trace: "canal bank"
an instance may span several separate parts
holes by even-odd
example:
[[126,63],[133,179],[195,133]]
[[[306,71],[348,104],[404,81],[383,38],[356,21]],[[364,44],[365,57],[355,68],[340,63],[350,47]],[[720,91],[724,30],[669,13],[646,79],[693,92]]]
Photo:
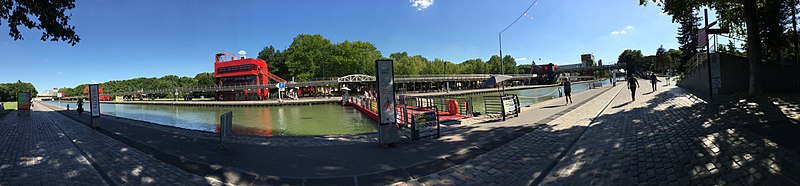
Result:
[[[277,101],[229,101],[225,102],[203,101],[149,101],[119,102],[124,104],[100,103],[101,114],[138,120],[187,129],[214,132],[219,128],[218,116],[229,111],[233,113],[234,130],[241,134],[260,136],[315,136],[338,135],[354,135],[375,132],[375,120],[351,106],[342,106],[339,98],[320,98],[312,100],[319,102],[333,102],[326,104],[307,104],[302,100],[286,100],[293,105],[273,106],[258,106],[262,104],[277,104]],[[557,86],[521,86],[507,89],[506,94],[514,94],[518,96],[520,106],[524,107],[558,97],[559,90]],[[444,111],[448,107],[444,104],[447,99],[469,100],[472,104],[471,111],[485,114],[484,96],[495,96],[494,90],[484,90],[456,91],[451,92],[462,96],[435,97],[435,104],[440,111]],[[573,83],[573,93],[578,93],[592,88],[589,82]],[[75,102],[46,102],[64,107],[69,104],[75,110]],[[466,104],[462,104],[460,110],[466,111]],[[473,112],[468,113],[459,113],[469,117]],[[233,106],[221,106],[213,104],[229,104]]]
[[[573,96],[576,104],[564,105],[563,100],[555,99],[537,103],[521,113],[519,118],[512,118],[505,122],[474,123],[455,126],[446,130],[441,138],[401,142],[396,148],[382,149],[376,144],[368,141],[344,145],[298,146],[265,145],[261,143],[233,142],[226,143],[229,150],[223,151],[213,148],[219,143],[213,139],[213,133],[203,133],[211,138],[198,138],[126,123],[142,121],[132,121],[104,116],[98,120],[102,125],[98,131],[115,138],[187,171],[203,176],[219,177],[235,184],[246,184],[250,183],[273,184],[285,183],[294,185],[369,184],[386,184],[418,177],[432,173],[465,161],[488,151],[537,128],[540,124],[553,119],[612,89],[622,89],[618,86],[614,88],[605,87],[597,89],[591,89]],[[89,116],[61,111],[62,114],[87,125]],[[276,139],[300,139],[309,137],[268,137]],[[330,141],[336,141],[335,137],[331,137]]]

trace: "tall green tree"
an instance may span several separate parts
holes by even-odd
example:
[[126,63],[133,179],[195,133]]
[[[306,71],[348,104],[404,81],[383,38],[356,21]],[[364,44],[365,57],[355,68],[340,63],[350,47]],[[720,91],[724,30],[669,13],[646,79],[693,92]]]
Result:
[[487,62],[487,66],[489,70],[488,74],[489,73],[494,74],[501,74],[501,70],[502,66],[500,57],[498,55],[494,55],[490,57],[490,58]]
[[512,56],[508,55],[505,55],[503,58],[504,65],[503,63],[504,68],[504,73],[507,74],[515,74],[519,73],[517,67],[516,61],[515,60]]
[[478,58],[474,59],[470,59],[465,61],[459,64],[462,66],[462,71],[463,73],[472,74],[485,74],[489,73],[489,69],[487,63],[482,60],[483,59]]
[[328,70],[324,68],[336,68],[331,66],[330,57],[334,47],[329,40],[324,38],[318,34],[313,35],[305,34],[301,34],[294,38],[292,43],[289,48],[285,50],[284,54],[289,74],[286,78],[294,77],[300,79],[309,79],[315,77],[322,77],[329,75],[324,73]]
[[215,85],[214,78],[214,74],[209,72],[206,72],[202,73],[198,73],[194,78],[196,81],[196,86],[213,86]]
[[9,34],[14,40],[22,40],[24,38],[19,29],[19,25],[29,29],[34,29],[41,30],[42,34],[40,38],[43,41],[65,41],[74,46],[80,41],[80,37],[75,33],[75,27],[70,25],[69,21],[72,15],[65,13],[75,7],[74,0],[0,0],[0,26],[4,22],[8,22]]
[[656,58],[652,71],[660,72],[664,72],[672,66],[673,61],[670,55],[667,54],[667,50],[662,45],[657,49],[656,54]]
[[[716,10],[720,27],[731,29],[735,35],[746,35],[747,51],[750,66],[749,71],[749,83],[748,92],[751,94],[757,94],[761,91],[760,82],[760,71],[758,63],[761,63],[762,58],[776,55],[780,56],[781,50],[785,45],[785,32],[788,28],[786,19],[791,15],[789,10],[798,6],[797,1],[789,0],[741,0],[737,1],[717,0],[681,1],[639,0],[640,5],[646,5],[651,1],[661,7],[663,11],[673,16],[673,22],[702,8],[707,7]],[[683,55],[690,55],[685,50]]]
[[283,77],[288,74],[288,69],[285,58],[283,57],[283,53],[279,50],[270,45],[271,46],[264,47],[258,54],[258,58],[263,60],[267,63],[269,72],[278,76]]
[[360,74],[375,75],[374,64],[375,60],[382,58],[381,52],[372,44],[368,42],[358,41],[353,42],[347,41],[343,41],[345,42],[334,44],[334,53],[326,66],[327,73],[326,77],[338,77],[356,73]]

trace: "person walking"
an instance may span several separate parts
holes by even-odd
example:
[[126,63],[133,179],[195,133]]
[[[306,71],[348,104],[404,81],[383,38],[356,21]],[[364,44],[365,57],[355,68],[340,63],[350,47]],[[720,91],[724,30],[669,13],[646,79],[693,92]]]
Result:
[[658,81],[656,76],[655,73],[652,73],[650,77],[650,79],[652,86],[652,91],[655,93],[657,85],[656,87]]
[[632,101],[635,101],[635,96],[636,88],[639,86],[638,81],[633,75],[630,75],[627,80],[628,88],[630,89],[632,98]]
[[563,88],[565,95],[566,100],[566,104],[570,104],[572,103],[571,92],[571,83],[568,77],[563,83]]

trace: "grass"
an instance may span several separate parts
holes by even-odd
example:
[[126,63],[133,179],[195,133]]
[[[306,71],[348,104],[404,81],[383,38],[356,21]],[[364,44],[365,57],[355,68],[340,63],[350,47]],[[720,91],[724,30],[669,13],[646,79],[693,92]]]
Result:
[[3,110],[17,110],[17,102],[2,102],[4,106]]
[[1,111],[0,109],[0,119],[2,119],[4,115],[8,113],[8,111],[12,110],[16,110],[17,108],[17,102],[3,102],[2,101],[4,109],[3,107]]

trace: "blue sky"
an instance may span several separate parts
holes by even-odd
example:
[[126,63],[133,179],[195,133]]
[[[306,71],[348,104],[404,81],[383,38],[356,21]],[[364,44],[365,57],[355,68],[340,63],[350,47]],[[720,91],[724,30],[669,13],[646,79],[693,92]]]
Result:
[[[295,36],[302,33],[320,34],[334,42],[361,40],[375,44],[385,57],[394,52],[405,51],[412,55],[421,55],[430,59],[439,58],[459,63],[470,58],[487,58],[498,53],[498,33],[520,15],[531,4],[531,0],[442,0],[414,2],[405,0],[348,0],[326,1],[319,0],[265,1],[145,0],[135,1],[77,0],[71,22],[82,39],[75,47],[63,42],[46,42],[38,40],[40,32],[23,29],[25,40],[13,41],[8,35],[7,24],[0,25],[0,60],[5,70],[0,73],[0,82],[14,82],[20,80],[34,83],[38,91],[59,87],[73,87],[78,84],[144,77],[159,77],[166,75],[193,76],[198,73],[212,71],[214,53],[225,50],[233,52],[245,49],[252,58],[265,46],[272,45],[280,49],[288,47]],[[530,63],[532,59],[539,63],[571,64],[579,62],[581,53],[593,53],[607,63],[616,61],[617,56],[626,48],[643,50],[644,55],[653,54],[660,44],[667,48],[677,48],[676,25],[655,6],[640,7],[637,0],[541,0],[520,21],[503,33],[503,52],[519,59],[518,63]]]

